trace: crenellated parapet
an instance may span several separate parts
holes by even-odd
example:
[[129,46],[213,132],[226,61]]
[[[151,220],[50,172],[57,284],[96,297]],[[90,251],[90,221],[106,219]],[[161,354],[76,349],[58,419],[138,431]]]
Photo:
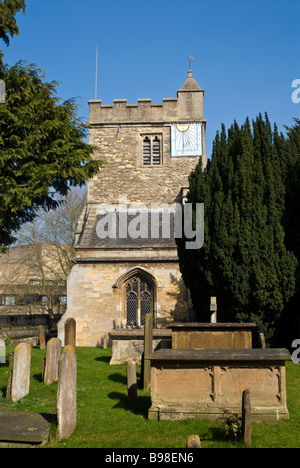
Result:
[[102,100],[93,100],[89,101],[90,112],[89,125],[115,124],[154,123],[167,123],[179,121],[204,121],[203,103],[204,90],[201,89],[192,76],[191,71],[185,84],[177,93],[177,98],[164,98],[162,103],[152,103],[152,99],[138,99],[138,104],[129,104],[126,99],[115,99],[111,105],[102,104]]
[[112,105],[104,105],[101,100],[94,100],[89,102],[90,110],[90,124],[124,123],[145,122],[166,122],[177,119],[177,99],[171,99],[164,99],[162,104],[156,104],[152,103],[151,99],[139,99],[137,104],[128,104],[126,99],[114,100]]

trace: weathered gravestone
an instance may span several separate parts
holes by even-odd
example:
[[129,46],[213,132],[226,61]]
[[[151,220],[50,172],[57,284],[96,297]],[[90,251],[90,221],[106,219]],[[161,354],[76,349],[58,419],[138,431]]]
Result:
[[264,333],[260,333],[260,337],[261,347],[262,349],[266,349],[266,345]]
[[57,410],[58,428],[59,440],[71,436],[76,427],[76,409],[77,379],[77,361],[74,347],[68,344],[64,349],[59,361],[59,378],[57,394]]
[[76,345],[76,321],[72,318],[65,321],[65,346],[72,345],[75,349]]
[[243,391],[242,398],[242,431],[244,443],[247,445],[251,445],[251,408],[250,391],[251,390],[247,389]]
[[15,447],[30,446],[33,444],[43,445],[49,439],[51,423],[41,414],[35,413],[23,413],[7,411],[8,412],[0,412],[0,447]]
[[58,375],[59,361],[61,353],[61,340],[57,338],[53,338],[48,341],[47,346],[45,364],[44,374],[43,379],[45,384],[50,384],[58,380]]
[[5,364],[6,362],[6,352],[5,341],[2,339],[0,339],[0,364]]
[[144,391],[148,391],[150,387],[151,373],[151,365],[150,356],[153,351],[153,314],[150,313],[145,316],[144,339],[144,353],[143,386]]
[[8,381],[6,389],[6,398],[9,399],[11,398],[12,380],[13,369],[13,365],[14,353],[9,353],[9,374]]
[[186,448],[191,448],[189,449],[196,448],[202,448],[200,439],[198,435],[190,435],[189,437],[188,435],[187,445],[186,443]]
[[31,346],[27,343],[22,343],[15,347],[13,365],[12,381],[11,398],[13,402],[18,402],[22,398],[26,396],[29,392],[30,382],[30,376],[31,354]]
[[127,365],[127,382],[128,396],[128,400],[129,404],[133,404],[136,402],[137,398],[137,384],[136,367],[136,363],[132,361],[129,361]]
[[217,323],[217,298],[215,297],[211,297],[210,299],[210,303],[211,319],[211,323]]
[[45,349],[46,347],[46,343],[44,327],[45,326],[41,325],[38,328],[38,337],[40,349]]

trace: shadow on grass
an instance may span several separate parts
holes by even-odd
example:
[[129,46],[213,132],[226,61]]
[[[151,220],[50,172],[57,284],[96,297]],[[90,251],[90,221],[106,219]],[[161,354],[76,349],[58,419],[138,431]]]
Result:
[[244,445],[241,435],[236,438],[233,436],[227,435],[225,429],[222,427],[210,427],[209,431],[201,436],[201,440],[211,442],[217,442],[226,444],[226,446],[234,448],[244,447]]
[[112,356],[102,356],[95,358],[95,361],[98,361],[106,363],[110,363],[111,357]]
[[[115,373],[108,376],[108,379],[114,382],[119,383],[126,386],[127,388],[127,376],[124,375],[119,373]],[[137,372],[136,374],[137,382],[137,386],[139,389],[143,389],[143,383],[142,372]]]
[[234,439],[229,438],[226,434],[224,429],[220,427],[216,428],[210,428],[211,437],[213,440],[224,441],[229,441],[227,440],[233,441]]
[[39,413],[47,422],[51,424],[53,423],[57,424],[57,414],[53,413],[46,413],[40,412],[42,413]]
[[41,382],[43,382],[42,373],[37,374],[33,375],[33,377],[36,381]]
[[120,383],[124,385],[127,385],[127,377],[123,375],[118,373],[115,373],[108,376],[108,379],[114,382]]
[[137,401],[133,404],[129,404],[128,400],[128,396],[123,394],[119,392],[112,392],[108,394],[108,398],[119,401],[113,407],[116,408],[123,409],[132,412],[133,414],[142,415],[146,420],[148,417],[148,410],[151,405],[151,400],[150,396],[138,396]]

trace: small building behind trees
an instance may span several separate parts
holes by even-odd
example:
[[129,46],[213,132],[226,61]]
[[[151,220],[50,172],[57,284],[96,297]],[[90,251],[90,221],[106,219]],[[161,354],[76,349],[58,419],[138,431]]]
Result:
[[66,285],[66,279],[61,267],[53,251],[54,247],[50,244],[36,244],[11,247],[7,253],[0,254],[0,328],[2,332],[4,329],[36,327],[42,325],[49,327],[57,323],[66,309],[67,304]]

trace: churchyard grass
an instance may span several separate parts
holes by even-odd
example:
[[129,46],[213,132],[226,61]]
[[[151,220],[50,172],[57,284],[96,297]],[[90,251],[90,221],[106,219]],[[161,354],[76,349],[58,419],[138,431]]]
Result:
[[[221,422],[187,420],[183,421],[151,421],[147,419],[147,412],[150,405],[150,392],[143,392],[140,377],[140,366],[137,366],[138,388],[138,401],[133,405],[129,405],[127,395],[126,365],[110,366],[111,349],[87,348],[76,348],[78,370],[77,387],[77,426],[72,436],[59,442],[53,440],[45,447],[87,448],[185,448],[187,437],[192,434],[199,434],[203,448],[223,448],[243,447],[243,442],[227,439]],[[290,362],[286,363],[287,380],[287,402],[290,415],[290,420],[270,424],[252,423],[252,447],[271,448],[300,448],[300,408],[299,399],[300,377],[300,365]],[[55,422],[57,382],[47,386],[42,382],[41,363],[47,351],[37,347],[32,347],[30,393],[16,404],[5,398],[5,393],[9,371],[8,364],[0,364],[0,411],[15,411],[40,413],[53,415]],[[15,349],[11,346],[6,346],[7,355]]]

